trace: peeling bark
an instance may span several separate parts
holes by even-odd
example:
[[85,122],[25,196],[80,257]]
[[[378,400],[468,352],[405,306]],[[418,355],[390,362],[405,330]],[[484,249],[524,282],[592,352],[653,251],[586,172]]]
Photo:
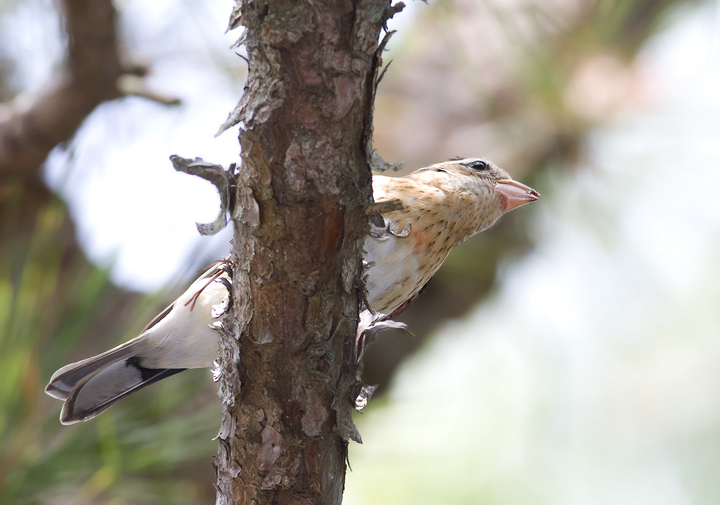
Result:
[[374,81],[379,63],[378,43],[383,23],[403,6],[392,6],[388,0],[337,1],[239,0],[230,25],[242,24],[250,68],[244,96],[224,127],[241,122],[242,165],[237,174],[237,205],[234,215],[234,302],[232,314],[226,319],[220,353],[222,416],[217,465],[217,504],[334,504],[341,503],[348,439],[360,440],[352,421],[351,391],[356,385],[356,371],[350,357],[358,319],[359,294],[357,282],[361,272],[361,244],[368,227],[365,210],[372,197],[367,145],[371,136]]

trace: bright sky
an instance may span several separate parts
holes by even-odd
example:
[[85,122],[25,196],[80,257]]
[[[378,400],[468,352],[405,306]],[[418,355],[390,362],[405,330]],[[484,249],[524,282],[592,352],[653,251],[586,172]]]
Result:
[[[206,2],[194,13],[193,2],[186,2],[179,10],[177,1],[132,2],[124,3],[122,28],[131,53],[154,63],[148,84],[156,91],[182,98],[181,107],[167,107],[133,97],[103,105],[85,122],[70,152],[57,151],[49,160],[47,174],[50,184],[67,196],[82,244],[90,258],[102,265],[113,263],[113,280],[123,286],[140,290],[156,290],[175,281],[187,282],[204,263],[223,256],[229,249],[230,229],[213,238],[200,238],[193,223],[212,221],[220,208],[216,190],[204,180],[175,172],[169,160],[171,153],[190,158],[199,157],[226,166],[238,160],[237,128],[217,138],[213,136],[241,96],[242,80],[231,80],[224,68],[230,67],[236,74],[244,72],[243,61],[227,49],[237,37],[236,33],[210,39],[204,37],[210,27],[217,34],[225,30],[228,5]],[[184,271],[193,259],[195,264],[188,273]],[[176,278],[181,271],[186,277]]]

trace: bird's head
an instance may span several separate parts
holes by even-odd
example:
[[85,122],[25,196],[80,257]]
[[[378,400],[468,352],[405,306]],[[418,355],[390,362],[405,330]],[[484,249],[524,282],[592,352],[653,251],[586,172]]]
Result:
[[437,185],[457,195],[470,194],[478,208],[475,214],[477,218],[474,233],[478,233],[495,223],[500,216],[523,205],[536,201],[541,196],[538,192],[531,188],[512,179],[507,172],[500,168],[490,161],[480,158],[465,158],[445,161],[419,170],[416,174],[421,177],[433,178]]

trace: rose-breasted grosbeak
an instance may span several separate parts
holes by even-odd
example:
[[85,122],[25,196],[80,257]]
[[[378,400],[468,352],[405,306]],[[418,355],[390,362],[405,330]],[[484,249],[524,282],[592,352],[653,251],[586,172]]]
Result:
[[[503,214],[540,197],[536,191],[511,179],[507,173],[487,160],[470,158],[446,161],[416,171],[405,177],[373,176],[373,193],[380,210],[383,202],[398,200],[397,204],[385,206],[390,210],[370,215],[371,231],[364,244],[366,299],[370,309],[380,318],[393,316],[410,303],[441,265],[453,247],[473,235],[491,227]],[[45,390],[48,394],[65,402],[60,419],[63,424],[71,424],[94,417],[134,391],[188,368],[212,367],[217,355],[218,333],[209,327],[221,316],[228,301],[229,271],[222,262],[208,270],[173,303],[155,318],[138,337],[97,356],[63,367],[54,374]]]

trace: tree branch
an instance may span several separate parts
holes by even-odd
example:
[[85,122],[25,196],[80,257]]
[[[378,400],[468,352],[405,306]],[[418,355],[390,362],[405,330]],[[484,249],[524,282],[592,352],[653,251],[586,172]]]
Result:
[[123,64],[119,55],[116,25],[116,12],[112,0],[64,0],[62,4],[67,38],[67,49],[65,63],[45,89],[29,100],[25,96],[8,103],[0,104],[0,177],[19,176],[24,179],[39,182],[39,168],[53,148],[59,144],[70,140],[87,116],[102,102],[132,94],[170,105],[179,103],[177,98],[165,96],[144,87],[141,79],[147,72],[147,68],[131,63]]
[[45,89],[27,104],[19,100],[0,106],[0,177],[12,174],[39,178],[39,167],[53,148],[60,143],[71,139],[83,120],[103,101],[120,96],[115,83],[123,72],[118,55],[115,21],[115,11],[111,0],[65,0],[63,4],[68,41],[67,58],[63,69]]

